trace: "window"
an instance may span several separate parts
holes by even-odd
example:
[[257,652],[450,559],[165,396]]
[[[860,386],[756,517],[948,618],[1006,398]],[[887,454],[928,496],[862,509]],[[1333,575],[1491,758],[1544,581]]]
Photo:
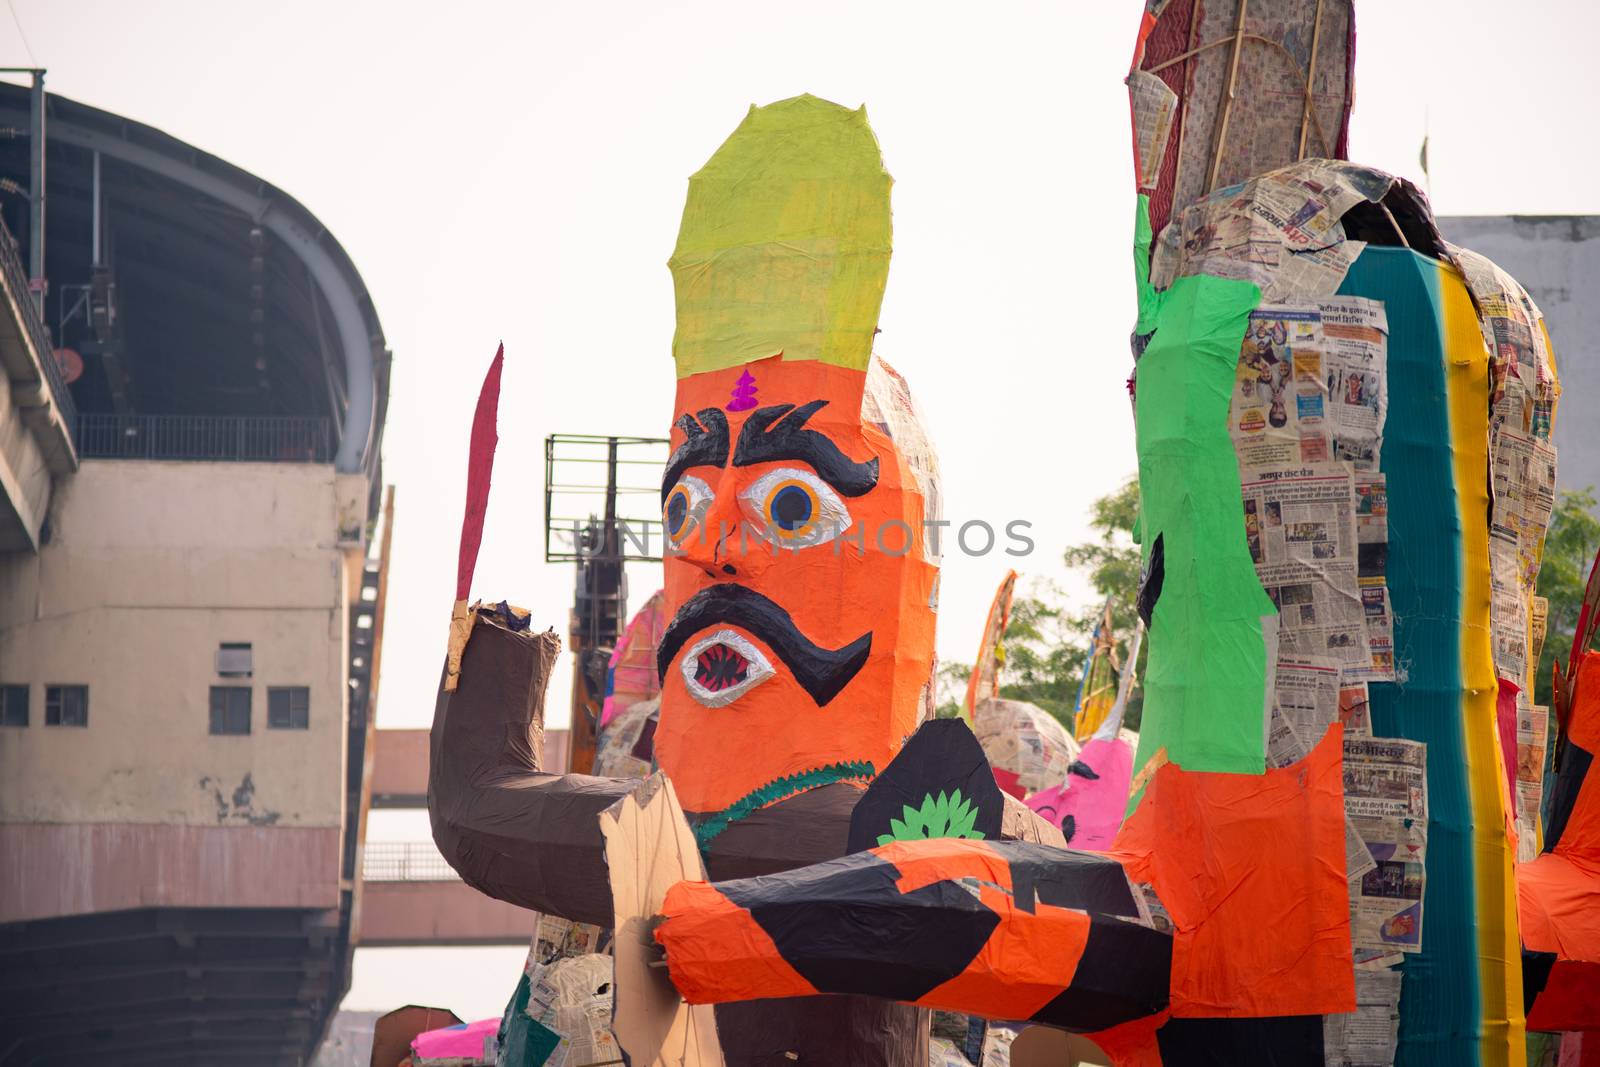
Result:
[[248,735],[251,731],[251,688],[241,686],[212,686],[210,690],[210,733],[214,735]]
[[215,662],[216,674],[225,677],[251,677],[253,673],[253,651],[252,644],[248,642],[225,642],[220,644],[216,653]]
[[46,690],[45,721],[47,726],[87,727],[88,715],[88,687],[84,685],[47,685]]
[[268,692],[268,726],[272,729],[309,729],[309,687],[269,687]]
[[29,725],[29,685],[2,685],[0,689],[0,726],[8,726],[25,727]]

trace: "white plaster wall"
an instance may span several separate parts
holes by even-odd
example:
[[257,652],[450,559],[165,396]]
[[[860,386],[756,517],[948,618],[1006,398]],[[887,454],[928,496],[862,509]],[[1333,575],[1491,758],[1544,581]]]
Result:
[[[336,827],[341,825],[346,734],[346,630],[350,570],[359,567],[359,547],[339,544],[335,473],[329,465],[116,461],[87,461],[58,487],[51,509],[51,540],[37,553],[0,554],[0,683],[31,684],[29,727],[0,729],[0,822],[102,822]],[[216,684],[253,686],[251,735],[213,737],[209,732],[209,687]],[[44,726],[44,686],[55,683],[90,685],[88,729]],[[267,687],[299,684],[310,688],[310,730],[267,729]],[[254,678],[225,680],[214,673],[219,642],[250,642],[254,648]]]

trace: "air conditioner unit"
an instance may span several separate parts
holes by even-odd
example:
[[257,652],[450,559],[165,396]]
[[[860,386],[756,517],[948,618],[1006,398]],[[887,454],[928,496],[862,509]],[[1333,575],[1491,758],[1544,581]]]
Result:
[[253,673],[253,652],[251,643],[220,643],[215,657],[216,673],[224,677],[250,677]]

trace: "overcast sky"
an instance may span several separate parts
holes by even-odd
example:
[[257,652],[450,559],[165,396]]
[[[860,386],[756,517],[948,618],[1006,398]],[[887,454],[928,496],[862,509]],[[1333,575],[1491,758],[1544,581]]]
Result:
[[[1141,5],[1138,0],[1037,3],[546,3],[542,4],[12,0],[28,46],[0,13],[0,65],[46,65],[50,90],[153,125],[255,173],[297,197],[338,237],[371,289],[395,361],[383,466],[398,495],[379,726],[427,725],[452,597],[467,434],[477,387],[498,340],[507,350],[495,483],[474,594],[530,606],[537,624],[565,630],[573,568],[542,563],[542,438],[553,432],[665,435],[672,401],[672,289],[665,262],[673,246],[687,181],[749,108],[806,91],[851,106],[865,102],[895,184],[895,252],[877,347],[912,383],[940,452],[949,518],[1032,521],[1038,552],[1018,565],[1026,576],[1062,580],[1060,548],[1085,537],[1088,505],[1135,469],[1131,420],[1123,386],[1133,306],[1129,253],[1132,207],[1125,73]],[[1592,123],[1598,7],[1590,2],[1459,0],[1361,5],[1352,158],[1422,181],[1417,153],[1428,130],[1433,203],[1440,214],[1600,213]],[[450,1006],[468,1019],[499,1013],[514,984],[522,950],[367,950],[360,953],[348,1007],[388,1008],[407,1001]],[[991,592],[1011,560],[946,555],[938,642],[941,659],[970,661]],[[425,820],[379,813],[372,836],[426,837]],[[635,566],[628,573],[635,605],[659,584],[659,567]],[[564,719],[570,673],[552,683],[552,724]]]

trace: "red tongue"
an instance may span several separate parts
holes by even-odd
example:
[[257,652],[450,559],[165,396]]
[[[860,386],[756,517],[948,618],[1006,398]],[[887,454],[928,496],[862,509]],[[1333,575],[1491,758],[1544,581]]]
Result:
[[710,646],[700,653],[696,662],[696,681],[710,692],[717,692],[738,684],[746,679],[749,665],[746,659],[727,645],[719,643]]

